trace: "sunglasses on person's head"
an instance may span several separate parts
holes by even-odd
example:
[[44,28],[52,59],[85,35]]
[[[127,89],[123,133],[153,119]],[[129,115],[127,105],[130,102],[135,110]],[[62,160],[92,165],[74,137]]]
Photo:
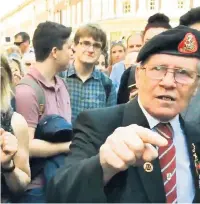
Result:
[[111,46],[120,44],[124,44],[123,43],[122,41],[113,41],[112,43],[111,41]]
[[29,62],[25,63],[26,66],[31,66],[31,63],[27,63]]
[[20,46],[23,42],[24,44],[23,40],[22,42],[15,42],[13,43],[17,46]]

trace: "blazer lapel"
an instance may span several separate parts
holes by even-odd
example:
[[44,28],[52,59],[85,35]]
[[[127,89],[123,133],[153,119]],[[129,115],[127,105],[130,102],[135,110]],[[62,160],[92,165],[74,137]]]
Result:
[[[150,202],[153,203],[162,203],[166,201],[165,193],[162,178],[161,171],[158,158],[152,162],[150,163],[153,165],[153,169],[150,173],[144,170],[143,166],[137,168],[140,178],[145,190]],[[150,128],[147,120],[138,104],[137,98],[132,101],[128,103],[125,107],[122,125],[127,126],[132,124],[136,124],[140,126],[142,126],[146,128]]]

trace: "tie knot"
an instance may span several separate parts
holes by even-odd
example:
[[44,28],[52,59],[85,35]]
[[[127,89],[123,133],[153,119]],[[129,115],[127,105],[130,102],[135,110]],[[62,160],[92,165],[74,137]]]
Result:
[[171,123],[159,123],[156,127],[157,132],[167,139],[172,139],[173,137],[173,129],[171,125],[169,124]]

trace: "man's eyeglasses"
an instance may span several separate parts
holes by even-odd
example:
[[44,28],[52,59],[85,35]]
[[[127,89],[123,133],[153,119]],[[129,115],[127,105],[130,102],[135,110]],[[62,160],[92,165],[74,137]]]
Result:
[[[189,84],[193,83],[196,79],[198,77],[200,77],[200,75],[197,73],[193,71],[188,70],[183,68],[174,68],[170,70],[175,70],[169,72],[174,73],[174,78],[176,82],[183,84]],[[168,71],[169,68],[163,65],[159,65],[161,66],[149,67],[141,67],[141,69],[145,69],[146,70],[146,74],[149,78],[157,80],[159,80],[163,79],[166,75]]]
[[23,42],[24,44],[23,40],[22,42],[15,42],[13,43],[17,46],[20,46]]
[[83,41],[78,43],[81,45],[85,50],[87,50],[92,46],[95,51],[100,51],[102,47],[102,44],[101,43],[97,43],[96,41],[96,43],[92,43],[89,41]]

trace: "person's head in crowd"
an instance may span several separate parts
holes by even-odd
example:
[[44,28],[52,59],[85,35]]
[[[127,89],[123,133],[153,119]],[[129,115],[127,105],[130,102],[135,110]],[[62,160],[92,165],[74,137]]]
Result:
[[55,69],[56,73],[65,70],[69,62],[69,50],[68,39],[70,36],[71,32],[71,28],[54,22],[46,21],[47,22],[40,23],[37,27],[34,33],[33,38],[33,44],[35,55],[36,63],[38,64],[45,63],[49,65],[49,67],[53,67]]
[[12,45],[10,46],[5,49],[5,53],[8,57],[9,58],[14,58],[12,57],[16,58],[21,59],[22,57],[21,51],[19,47],[15,45]]
[[169,16],[168,18],[165,14],[159,13],[157,13],[149,17],[147,24],[145,27],[143,34],[143,43],[145,44],[147,42],[156,35],[171,28],[171,25],[169,23]]
[[26,53],[23,57],[23,63],[25,70],[26,73],[30,67],[34,65],[36,61],[35,58],[35,53],[33,52],[28,52],[30,53]]
[[124,45],[120,42],[116,42],[115,44],[115,42],[111,45],[110,50],[110,56],[109,54],[110,60],[109,65],[111,66],[125,59],[126,51],[126,49]]
[[95,65],[100,56],[102,51],[105,49],[107,41],[106,33],[96,24],[87,24],[80,27],[75,34],[74,39],[74,43],[75,59],[76,63],[81,64],[93,64]]
[[188,26],[192,28],[196,29],[200,31],[200,7],[195,7],[197,8],[193,8],[186,13],[180,17],[180,25]]
[[9,64],[11,68],[13,79],[14,86],[15,85],[17,85],[24,76],[24,72],[21,60],[16,58],[10,58],[9,60]]
[[137,67],[136,74],[136,83],[138,90],[138,96],[145,109],[154,117],[162,121],[166,121],[170,120],[183,111],[188,104],[192,96],[196,92],[199,80],[200,72],[200,33],[196,30],[184,26],[180,26],[161,33],[153,38],[143,46],[136,61],[141,64]]
[[17,33],[14,37],[14,44],[20,48],[22,55],[28,51],[30,46],[30,35],[29,37],[28,33],[24,32],[21,32]]
[[136,65],[136,61],[138,54],[138,52],[130,52],[128,53],[127,53],[125,58],[124,63],[126,69],[134,65],[135,63]]
[[1,69],[1,73],[0,71],[1,77],[1,110],[2,112],[6,112],[9,109],[12,96],[12,90],[13,86],[12,81],[12,73],[11,68],[9,64],[8,59],[3,55],[1,55],[1,64],[0,62]]
[[69,64],[73,64],[75,57],[75,52],[74,47],[72,42],[70,43],[69,44]]
[[104,72],[106,71],[106,63],[107,65],[106,61],[106,57],[104,53],[102,52],[97,62],[96,63],[96,68]]
[[132,52],[139,52],[140,48],[141,48],[143,43],[142,42],[142,35],[140,33],[136,33],[131,35],[127,38],[127,53]]

